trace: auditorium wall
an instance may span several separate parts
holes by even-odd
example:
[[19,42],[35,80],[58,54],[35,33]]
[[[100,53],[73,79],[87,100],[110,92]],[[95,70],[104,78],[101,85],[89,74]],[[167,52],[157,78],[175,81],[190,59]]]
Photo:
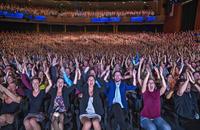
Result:
[[198,3],[197,8],[196,17],[195,26],[195,30],[200,30],[200,0],[198,0],[198,1],[197,5]]
[[172,32],[176,32],[180,31],[181,27],[182,11],[182,9],[181,4],[175,4],[174,7],[173,11],[173,15],[172,16],[168,15],[166,15],[164,26],[164,32],[170,33]]

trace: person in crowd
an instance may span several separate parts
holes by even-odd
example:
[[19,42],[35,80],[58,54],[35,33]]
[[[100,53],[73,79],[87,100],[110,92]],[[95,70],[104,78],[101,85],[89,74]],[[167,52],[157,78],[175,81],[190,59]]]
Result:
[[45,97],[46,93],[48,93],[50,89],[52,86],[52,82],[49,75],[49,68],[47,66],[44,68],[44,72],[46,77],[48,81],[48,86],[44,89],[46,90],[40,90],[40,79],[37,77],[33,77],[31,83],[29,82],[25,73],[26,64],[25,66],[25,63],[22,69],[22,81],[25,86],[27,89],[25,91],[25,95],[28,99],[29,101],[29,105],[30,107],[28,115],[25,117],[24,121],[24,125],[26,130],[41,130],[41,128],[39,124],[40,121],[41,123],[44,119],[44,116],[42,112],[41,111],[41,106]]
[[113,75],[113,80],[111,80],[108,82],[107,78],[108,78],[110,71],[107,71],[107,73],[104,79],[107,83],[106,88],[107,89],[106,92],[108,101],[108,105],[110,109],[109,111],[110,115],[109,114],[110,118],[113,117],[114,117],[114,122],[111,126],[111,129],[116,129],[119,124],[120,129],[127,129],[127,125],[125,121],[124,111],[128,109],[128,105],[126,99],[126,91],[130,90],[134,90],[137,88],[136,85],[136,71],[134,70],[132,75],[133,79],[133,85],[130,86],[128,85],[123,81],[122,80],[122,73],[119,71],[115,71]]
[[143,100],[143,106],[140,116],[141,114],[140,124],[141,122],[141,127],[145,129],[146,130],[155,130],[159,129],[166,130],[171,130],[171,128],[169,124],[161,117],[161,105],[160,96],[162,96],[165,92],[167,87],[165,79],[163,75],[163,69],[164,68],[160,67],[160,75],[162,82],[162,87],[160,88],[157,87],[154,80],[152,77],[150,79],[151,70],[148,68],[146,68],[147,74],[143,82],[142,88],[141,89]]
[[63,16],[70,17],[107,17],[114,17],[137,16],[154,16],[156,12],[150,9],[146,10],[145,9],[137,10],[124,10],[126,9],[120,10],[95,10],[97,11],[91,10],[63,10],[61,11],[57,9],[48,8],[44,8],[25,6],[20,6],[13,4],[14,5],[6,4],[0,4],[0,10],[4,10],[16,12],[16,11],[28,14],[37,15],[54,16],[65,17]]
[[[67,117],[65,116],[68,111],[70,107],[69,93],[70,94],[76,88],[70,84],[70,86],[64,86],[64,79],[60,77],[57,80],[56,84],[54,86],[56,87],[51,88],[49,92],[48,92],[51,97],[50,105],[49,108],[48,113],[50,113],[52,128],[52,130],[64,130],[64,119]],[[57,63],[58,64],[57,60],[58,60],[56,55],[55,59],[54,57],[52,63],[53,70],[57,69],[56,68]],[[54,79],[56,78],[56,73],[52,73],[51,71],[51,76],[55,78]],[[64,68],[63,69],[62,57],[60,63],[61,63],[62,71]],[[75,82],[74,84],[76,84]]]
[[[179,120],[182,126],[187,130],[195,130],[199,128],[200,126],[199,113],[200,115],[198,104],[198,96],[200,92],[200,85],[196,82],[195,81],[193,74],[191,71],[187,71],[185,77],[185,79],[181,79],[178,81],[176,95],[175,93],[174,99],[175,107],[174,105],[175,110],[179,117]],[[199,93],[195,93],[193,88],[195,88],[198,92]]]
[[[80,101],[80,118],[81,122],[83,125],[82,130],[90,130],[92,126],[94,129],[95,130],[101,130],[101,124],[100,124],[104,111],[101,97],[101,93],[105,92],[104,91],[103,86],[99,87],[96,85],[95,80],[96,82],[94,75],[88,75],[88,78],[86,83],[78,83],[79,85],[77,86],[78,90],[82,93],[82,97]],[[78,78],[80,81],[81,74],[80,69],[77,68],[75,78],[80,77]]]
[[[11,102],[16,105],[12,111],[6,112],[3,106],[0,110],[3,111],[0,115],[8,114],[12,115],[16,112],[14,109],[21,100],[21,97],[26,96],[29,101],[29,113],[24,120],[24,125],[26,129],[41,129],[39,124],[44,118],[41,108],[45,96],[49,94],[51,103],[48,111],[49,117],[52,122],[52,128],[57,129],[63,129],[65,114],[68,111],[71,104],[67,95],[74,89],[76,90],[75,95],[72,91],[72,95],[80,100],[80,104],[76,104],[80,110],[80,120],[83,125],[83,129],[88,129],[92,127],[95,129],[101,129],[102,118],[104,118],[104,111],[100,108],[108,108],[109,125],[114,129],[119,126],[122,129],[128,129],[126,114],[128,107],[126,99],[126,92],[135,90],[137,85],[142,92],[136,91],[137,94],[143,96],[144,102],[144,106],[141,115],[141,126],[146,129],[151,126],[152,129],[160,127],[164,129],[171,129],[167,122],[161,118],[160,96],[174,100],[176,114],[193,122],[198,122],[198,105],[199,87],[200,83],[199,76],[200,66],[199,62],[200,58],[199,53],[200,46],[195,41],[193,35],[196,32],[188,31],[190,32],[171,33],[167,34],[159,33],[67,33],[56,33],[52,35],[51,33],[38,33],[0,32],[0,83],[4,87],[1,91],[6,98],[2,101],[5,107]],[[4,126],[13,122],[10,117],[9,121],[4,116],[0,121]],[[187,86],[191,85],[191,90],[188,92],[183,83],[187,81]],[[96,106],[98,100],[103,99],[103,106],[101,103]],[[186,80],[179,85],[176,83],[185,78]],[[162,121],[163,125],[157,125],[155,121]],[[188,70],[191,78],[186,79]],[[12,93],[8,93],[4,88],[9,90]],[[50,76],[48,73],[48,64],[49,65]],[[17,81],[20,81],[24,84],[20,85]],[[158,84],[160,79],[162,86]],[[147,75],[149,80],[145,80]],[[153,106],[149,102],[153,101]],[[74,83],[75,79],[79,80]],[[191,123],[183,123],[184,125]],[[58,59],[58,56],[63,58]],[[195,94],[189,94],[194,92]]]
[[13,82],[14,83],[10,83],[7,87],[7,88],[0,84],[0,96],[2,103],[2,105],[0,113],[0,128],[7,125],[12,124],[13,124],[15,118],[15,114],[18,112],[19,108],[19,104],[21,100],[21,96],[18,95],[16,91],[17,87],[15,83]]

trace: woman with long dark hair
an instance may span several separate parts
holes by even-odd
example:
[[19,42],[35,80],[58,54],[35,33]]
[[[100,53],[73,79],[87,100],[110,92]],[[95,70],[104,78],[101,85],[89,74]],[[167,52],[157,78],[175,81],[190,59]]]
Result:
[[28,115],[25,117],[24,121],[24,125],[26,130],[41,130],[41,128],[38,122],[42,122],[44,119],[43,113],[41,111],[41,106],[43,102],[43,98],[44,99],[46,94],[50,89],[52,85],[52,82],[49,75],[49,68],[47,67],[44,68],[44,72],[48,81],[48,86],[44,89],[46,90],[40,90],[40,79],[36,77],[32,78],[31,84],[27,81],[25,73],[25,69],[26,65],[24,65],[22,72],[22,81],[24,84],[28,89],[25,90],[25,96],[28,97],[29,101],[29,105],[30,107]]

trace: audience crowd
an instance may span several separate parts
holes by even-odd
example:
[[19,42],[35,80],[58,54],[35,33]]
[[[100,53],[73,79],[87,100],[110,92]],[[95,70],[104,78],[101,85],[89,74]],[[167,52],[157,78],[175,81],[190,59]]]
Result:
[[156,13],[152,10],[115,10],[78,10],[73,10],[59,9],[40,7],[35,7],[21,6],[15,5],[1,4],[0,6],[0,10],[6,10],[16,12],[22,12],[26,14],[37,15],[51,16],[68,17],[118,17],[122,17],[139,16],[154,16],[155,14]]
[[[200,92],[200,45],[195,41],[194,32],[166,33],[83,33],[29,33],[7,32],[0,32],[0,96],[1,100],[0,111],[0,127],[7,130],[8,126],[12,126],[18,120],[19,127],[28,130],[38,130],[48,128],[54,130],[61,130],[69,128],[68,124],[72,124],[71,129],[77,129],[90,130],[91,126],[94,130],[108,129],[115,130],[119,128],[122,130],[128,130],[139,126],[146,130],[155,130],[159,129],[166,130],[196,130],[200,127],[199,110],[200,106],[199,102]],[[139,100],[141,103],[139,110],[136,110]]]

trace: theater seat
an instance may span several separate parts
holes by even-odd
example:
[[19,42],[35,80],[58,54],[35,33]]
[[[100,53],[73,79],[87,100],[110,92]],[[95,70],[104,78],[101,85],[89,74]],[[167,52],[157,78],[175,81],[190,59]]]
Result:
[[128,102],[129,118],[129,123],[131,127],[129,128],[134,129],[141,129],[140,124],[140,112],[142,108],[142,99],[141,95],[137,94],[139,93],[138,91],[140,90],[135,90],[137,91],[128,91],[126,94],[127,100],[128,98]]
[[172,130],[185,130],[181,124],[180,122],[181,118],[182,117],[179,117],[176,113],[174,109],[173,98],[172,98],[169,100],[166,99],[162,97],[161,100],[162,104],[161,115],[169,124],[170,125]]

